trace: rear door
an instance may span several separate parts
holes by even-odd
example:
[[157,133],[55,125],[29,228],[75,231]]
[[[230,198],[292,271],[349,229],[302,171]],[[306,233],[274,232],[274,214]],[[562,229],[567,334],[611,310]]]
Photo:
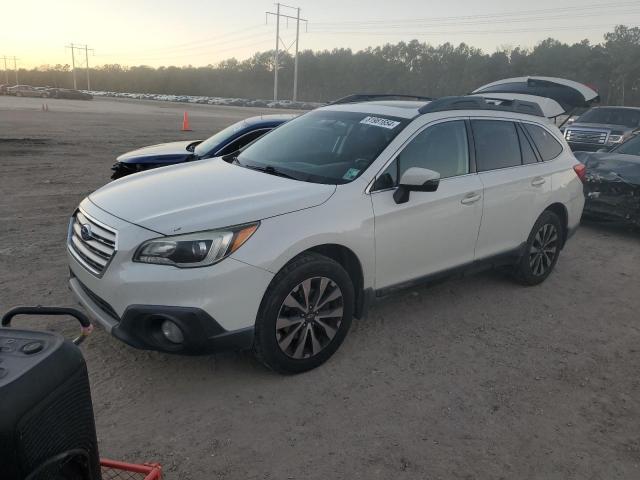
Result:
[[540,206],[551,191],[551,175],[546,173],[541,163],[537,152],[524,128],[517,121],[506,119],[477,119],[471,120],[476,156],[476,163],[480,179],[484,188],[484,205],[483,216],[476,247],[476,259],[482,259],[516,250],[525,242],[540,210]]

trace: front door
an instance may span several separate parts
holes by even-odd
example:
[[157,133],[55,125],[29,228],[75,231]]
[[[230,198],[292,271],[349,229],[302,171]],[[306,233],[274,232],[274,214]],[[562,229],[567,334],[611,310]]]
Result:
[[[471,173],[467,123],[463,120],[450,120],[426,126],[409,141],[397,156],[378,176],[371,189],[371,196],[375,218],[376,270],[376,289],[382,289],[472,262],[482,214],[483,196],[482,184],[477,174]],[[412,167],[423,167],[439,172],[441,176],[440,184],[436,192],[411,192],[408,203],[397,204],[393,198],[394,191],[403,172]]]

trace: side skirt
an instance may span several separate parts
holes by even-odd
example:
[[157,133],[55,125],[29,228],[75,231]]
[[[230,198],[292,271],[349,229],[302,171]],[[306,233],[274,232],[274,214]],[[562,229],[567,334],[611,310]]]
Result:
[[523,243],[514,250],[471,262],[457,267],[434,273],[404,282],[375,290],[375,297],[379,298],[390,295],[405,289],[427,284],[437,283],[443,280],[456,276],[463,276],[470,275],[495,268],[517,264],[524,254],[526,250],[526,243]]

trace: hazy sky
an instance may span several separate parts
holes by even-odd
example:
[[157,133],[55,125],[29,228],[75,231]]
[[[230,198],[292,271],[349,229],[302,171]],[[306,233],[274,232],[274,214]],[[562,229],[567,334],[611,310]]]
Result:
[[[71,63],[70,51],[64,47],[70,43],[88,44],[96,52],[88,58],[92,65],[115,63],[127,65],[207,65],[233,56],[243,59],[258,51],[275,47],[275,25],[272,17],[265,26],[265,10],[276,10],[272,1],[254,0],[219,1],[211,0],[58,0],[54,2],[33,0],[2,1],[0,32],[0,56],[17,56],[19,66],[28,67],[60,63]],[[308,32],[301,28],[301,49],[330,49],[336,47],[360,48],[416,38],[433,44],[465,42],[491,52],[504,45],[530,47],[550,36],[570,43],[586,38],[595,43],[600,42],[604,33],[621,23],[631,26],[640,26],[640,1],[552,0],[523,1],[513,0],[288,0],[302,9],[302,16],[309,20]],[[285,43],[290,44],[295,39],[295,24],[282,22],[282,33]],[[283,13],[295,15],[295,10],[283,9]],[[77,67],[85,61],[80,58]]]

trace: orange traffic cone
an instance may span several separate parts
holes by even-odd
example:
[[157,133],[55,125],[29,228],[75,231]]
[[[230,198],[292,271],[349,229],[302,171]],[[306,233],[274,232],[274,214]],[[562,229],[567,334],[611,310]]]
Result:
[[191,131],[189,124],[189,121],[188,114],[185,110],[183,117],[182,131]]

